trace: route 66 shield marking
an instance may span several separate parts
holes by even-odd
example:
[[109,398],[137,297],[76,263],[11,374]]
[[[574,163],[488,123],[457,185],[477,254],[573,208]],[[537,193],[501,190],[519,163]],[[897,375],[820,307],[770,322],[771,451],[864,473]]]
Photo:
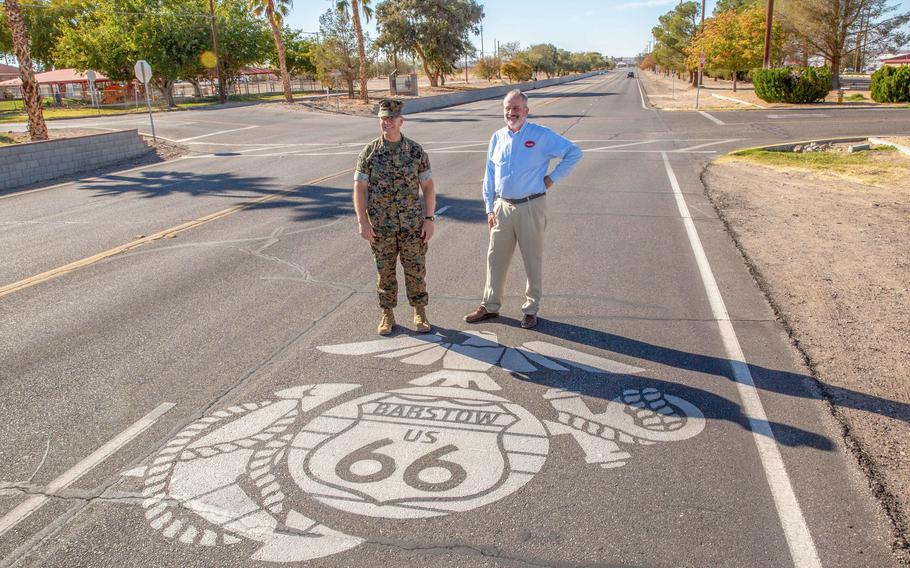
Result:
[[542,468],[549,449],[546,431],[538,420],[524,409],[498,396],[478,391],[446,387],[418,387],[372,394],[331,409],[307,424],[293,442],[288,459],[290,472],[301,489],[328,505],[353,513],[384,518],[417,518],[444,515],[454,511],[464,511],[495,501],[523,486]]
[[308,497],[347,513],[391,519],[418,519],[464,512],[502,500],[532,480],[542,469],[549,454],[549,436],[571,435],[585,454],[585,461],[608,469],[626,465],[636,447],[684,440],[700,434],[706,424],[701,411],[687,400],[650,388],[625,390],[601,412],[593,413],[580,393],[552,388],[542,396],[554,409],[553,420],[541,421],[521,406],[491,392],[503,389],[486,371],[496,367],[512,372],[565,372],[570,366],[597,375],[630,375],[644,369],[546,342],[529,342],[518,348],[500,346],[494,334],[469,332],[461,343],[446,342],[441,336],[404,337],[318,348],[326,353],[400,358],[406,364],[429,365],[441,361],[443,368],[411,380],[408,387],[368,393],[319,411],[335,398],[348,397],[360,384],[303,385],[274,393],[275,399],[221,409],[190,424],[156,454],[149,465],[127,473],[143,477],[143,506],[149,525],[166,537],[188,545],[213,546],[252,541],[260,545],[251,558],[269,562],[298,562],[336,554],[358,546],[364,539],[334,530],[290,506],[305,506]]

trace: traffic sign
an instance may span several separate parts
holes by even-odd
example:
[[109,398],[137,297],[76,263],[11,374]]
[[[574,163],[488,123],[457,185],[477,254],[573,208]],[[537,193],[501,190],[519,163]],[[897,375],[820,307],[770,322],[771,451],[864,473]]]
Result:
[[150,101],[148,84],[152,76],[152,69],[146,60],[140,60],[135,63],[134,69],[136,78],[145,86],[145,94],[152,132],[153,140],[157,143]]
[[86,77],[89,83],[94,83],[96,80],[96,72],[93,70],[88,70],[86,73]]
[[699,57],[699,67],[704,69],[706,60],[704,54],[701,54]]
[[150,65],[144,60],[140,60],[135,63],[134,69],[136,78],[144,84],[148,84],[152,76],[152,70]]

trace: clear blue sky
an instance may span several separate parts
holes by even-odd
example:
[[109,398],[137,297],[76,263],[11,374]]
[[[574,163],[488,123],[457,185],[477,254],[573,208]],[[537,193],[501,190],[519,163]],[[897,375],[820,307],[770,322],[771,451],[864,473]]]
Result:
[[[633,56],[645,49],[652,27],[657,24],[659,16],[671,10],[680,0],[476,0],[484,7],[483,34],[484,52],[490,54],[494,38],[501,42],[518,41],[522,47],[537,43],[550,43],[570,51],[596,51],[609,56]],[[334,0],[295,0],[293,11],[287,21],[291,27],[312,32],[318,31],[318,16],[334,5]],[[708,15],[712,13],[716,0],[706,0],[706,11]],[[910,10],[910,0],[899,1],[902,10]],[[375,36],[375,27],[372,21],[368,26],[369,32]],[[480,49],[480,37],[474,37],[474,44]],[[379,0],[372,0],[373,5],[378,4]]]

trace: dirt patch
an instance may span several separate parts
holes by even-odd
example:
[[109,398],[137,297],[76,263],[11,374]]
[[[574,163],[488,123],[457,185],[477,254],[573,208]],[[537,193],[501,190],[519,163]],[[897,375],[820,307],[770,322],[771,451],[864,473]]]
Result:
[[910,428],[910,306],[910,157],[894,151],[874,155],[874,161],[903,172],[882,184],[866,183],[839,175],[790,167],[758,165],[745,158],[722,160],[708,167],[703,176],[707,191],[797,348],[803,353],[844,432],[845,441],[870,479],[870,486],[894,523],[893,547],[904,563],[910,566]]
[[882,137],[882,139],[896,143],[902,145],[906,147],[910,147],[910,137],[895,137]]
[[[101,134],[101,131],[94,129],[80,129],[74,128],[72,129],[48,129],[48,135],[51,140],[81,136]],[[28,132],[17,132],[9,131],[3,134],[3,137],[9,139],[10,143],[19,144],[31,142]]]

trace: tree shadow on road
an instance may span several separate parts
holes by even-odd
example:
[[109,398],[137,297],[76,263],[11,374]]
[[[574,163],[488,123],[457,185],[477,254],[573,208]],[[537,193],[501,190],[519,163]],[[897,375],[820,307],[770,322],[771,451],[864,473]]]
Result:
[[[291,212],[293,221],[331,220],[340,217],[353,216],[352,193],[347,174],[336,177],[338,186],[322,185],[301,185],[290,187],[279,185],[268,177],[241,176],[226,172],[205,174],[168,170],[145,171],[132,173],[104,175],[88,181],[81,189],[94,191],[96,197],[132,195],[148,199],[179,195],[220,198],[217,204],[212,209],[242,206],[244,210],[286,210]],[[445,219],[467,222],[477,222],[486,219],[482,199],[467,199],[438,195],[436,211],[446,208],[443,214]]]

